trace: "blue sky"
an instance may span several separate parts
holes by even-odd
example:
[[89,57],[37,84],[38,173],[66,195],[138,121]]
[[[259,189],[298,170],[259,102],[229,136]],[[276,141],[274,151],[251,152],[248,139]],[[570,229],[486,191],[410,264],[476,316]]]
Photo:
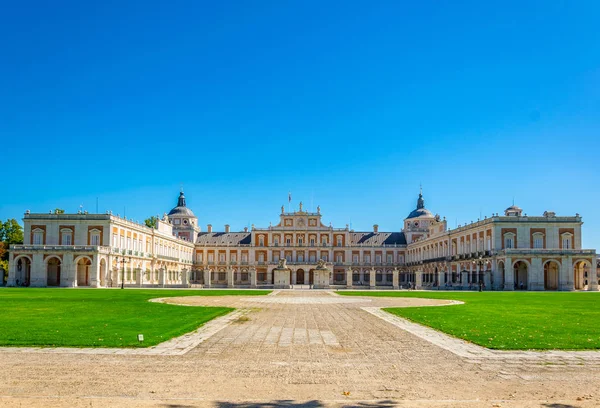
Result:
[[599,175],[600,133],[600,5],[597,1],[481,2],[320,1],[158,2],[22,2],[2,3],[0,30],[3,45],[0,67],[0,129],[4,175],[0,204],[0,218],[21,217],[24,211],[43,212],[59,207],[74,213],[82,204],[88,211],[108,210],[141,220],[174,207],[181,183],[201,225],[212,223],[219,231],[228,222],[235,231],[253,223],[263,227],[276,220],[290,190],[296,207],[301,199],[309,210],[320,204],[324,221],[340,228],[351,222],[354,229],[400,230],[403,219],[414,207],[421,182],[428,209],[447,217],[451,226],[502,211],[514,201],[532,216],[551,209],[561,215],[581,214],[584,218],[584,247],[600,249]]

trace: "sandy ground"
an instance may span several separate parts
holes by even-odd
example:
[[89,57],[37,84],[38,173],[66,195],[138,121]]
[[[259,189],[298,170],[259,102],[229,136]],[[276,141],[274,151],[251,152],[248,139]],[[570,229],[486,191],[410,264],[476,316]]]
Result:
[[0,354],[0,406],[19,407],[97,407],[112,406],[153,407],[193,407],[197,406],[226,407],[318,406],[413,407],[600,407],[600,361],[580,361],[572,364],[507,360],[480,360],[476,363],[434,345],[364,311],[360,307],[440,305],[445,302],[440,300],[398,298],[392,299],[338,297],[324,291],[299,291],[281,291],[275,295],[258,298],[246,297],[189,297],[168,299],[167,302],[194,305],[223,305],[252,310],[248,314],[218,332],[185,355],[170,356],[52,354],[31,354],[4,352]]

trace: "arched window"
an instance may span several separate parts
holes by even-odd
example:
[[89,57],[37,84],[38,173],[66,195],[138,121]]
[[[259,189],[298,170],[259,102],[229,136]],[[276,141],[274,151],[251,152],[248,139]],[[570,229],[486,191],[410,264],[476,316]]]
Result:
[[545,246],[543,244],[544,238],[544,234],[539,232],[533,234],[533,248],[537,249],[541,249]]
[[33,245],[43,245],[43,243],[44,231],[41,229],[35,229],[33,232]]
[[504,236],[504,240],[505,248],[507,249],[511,249],[515,247],[514,238],[515,238],[515,234],[513,233],[506,233]]
[[94,245],[95,246],[100,245],[100,231],[96,229],[94,229],[90,231],[90,245]]
[[61,229],[61,239],[62,245],[73,245],[73,240],[72,231],[71,229],[63,228],[65,229]]
[[572,240],[573,235],[570,233],[564,233],[561,235],[562,245],[562,249],[573,249]]

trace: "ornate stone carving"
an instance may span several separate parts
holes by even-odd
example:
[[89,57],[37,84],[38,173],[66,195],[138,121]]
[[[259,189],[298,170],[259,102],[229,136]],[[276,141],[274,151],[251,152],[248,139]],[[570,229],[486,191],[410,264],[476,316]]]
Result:
[[319,259],[317,263],[317,269],[327,269],[325,263],[326,262],[322,259]]
[[280,259],[279,258],[278,267],[280,269],[287,269],[287,260],[284,258]]

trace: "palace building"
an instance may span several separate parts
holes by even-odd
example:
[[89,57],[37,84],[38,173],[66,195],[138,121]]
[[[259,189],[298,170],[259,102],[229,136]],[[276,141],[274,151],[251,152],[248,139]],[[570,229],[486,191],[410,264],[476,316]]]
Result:
[[[416,208],[405,219],[399,232],[383,232],[374,224],[372,231],[357,232],[348,227],[337,228],[323,224],[321,210],[307,212],[301,202],[297,211],[286,212],[282,205],[277,224],[262,228],[254,227],[234,232],[226,224],[223,231],[215,232],[210,224],[202,231],[192,210],[188,207],[182,191],[176,206],[151,228],[109,213],[105,214],[36,214],[25,212],[24,220],[25,243],[10,248],[8,286],[116,287],[121,286],[156,287],[285,287],[314,284],[316,271],[329,270],[329,284],[324,287],[387,289],[412,288],[422,289],[549,290],[598,290],[597,259],[595,250],[581,248],[581,216],[558,216],[549,210],[540,216],[529,216],[516,206],[510,206],[504,212],[449,230],[446,220],[426,209],[422,193],[418,197]],[[275,272],[285,278],[285,285],[275,281]]]

